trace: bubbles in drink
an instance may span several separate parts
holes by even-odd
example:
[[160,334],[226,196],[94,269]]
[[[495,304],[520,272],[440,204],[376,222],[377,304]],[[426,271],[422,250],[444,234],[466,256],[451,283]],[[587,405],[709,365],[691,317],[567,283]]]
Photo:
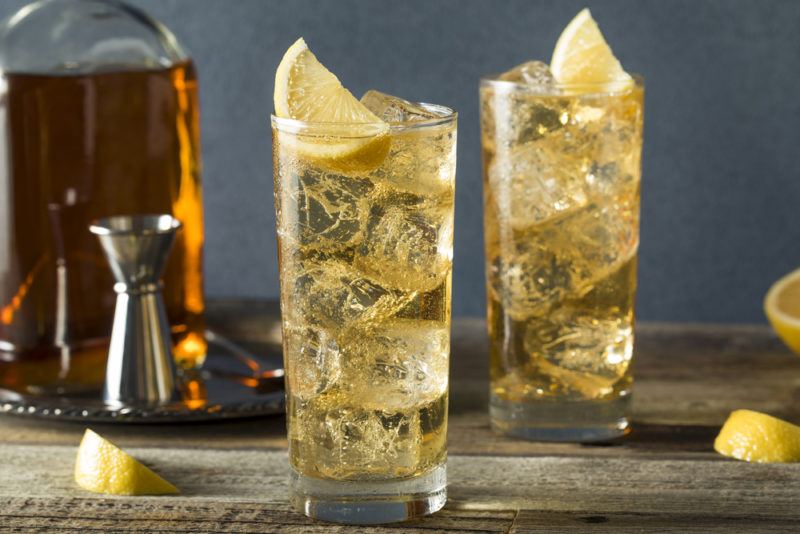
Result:
[[305,325],[298,327],[290,326],[283,331],[285,350],[294,357],[287,359],[286,376],[290,393],[302,400],[306,400],[329,390],[339,383],[345,366],[340,349],[336,341],[330,333],[323,329]]
[[[430,404],[446,393],[448,380],[449,332],[438,321],[394,320],[385,323],[375,328],[369,337],[354,341],[350,354],[359,361],[359,369],[364,373],[353,378],[354,390],[359,391],[361,398],[365,399],[363,406],[374,410],[395,411],[408,410],[420,405]],[[379,391],[380,395],[373,395]]]
[[370,181],[362,179],[340,175],[321,168],[308,166],[299,168],[282,168],[280,179],[282,183],[281,195],[282,223],[277,230],[283,239],[297,241],[298,246],[320,250],[340,250],[350,245],[360,238],[365,226],[369,208],[367,197],[373,187]]
[[489,292],[503,304],[509,314],[517,320],[524,320],[529,316],[543,314],[564,300],[582,297],[611,273],[617,270],[635,254],[638,246],[638,235],[629,214],[622,213],[620,206],[603,206],[594,203],[562,218],[554,219],[518,234],[508,242],[499,245],[489,265],[490,277]]
[[564,305],[545,318],[527,323],[523,345],[531,359],[530,364],[535,372],[548,380],[547,390],[556,389],[562,395],[576,394],[587,399],[599,398],[612,394],[615,386],[627,373],[632,355],[633,342],[631,320],[629,313],[619,316],[609,313],[593,317],[588,314],[586,309],[580,306]]
[[590,170],[582,159],[574,158],[564,162],[563,153],[555,144],[536,143],[520,145],[501,157],[496,157],[488,170],[488,178],[497,212],[504,220],[504,224],[508,224],[515,229],[524,229],[543,222],[557,216],[585,206],[589,200],[589,185],[586,180]]
[[379,204],[372,205],[364,238],[355,250],[355,265],[362,271],[374,277],[388,287],[409,291],[428,292],[441,285],[450,271],[452,260],[452,212],[423,197],[392,195]]
[[[295,415],[291,425],[289,438],[292,442],[292,459],[294,467],[311,476],[341,480],[385,479],[413,475],[437,465],[444,459],[444,414],[446,410],[446,397],[441,396],[433,403],[418,405],[402,411],[371,410],[363,407],[368,398],[355,396],[352,392],[334,392],[317,396],[302,404],[295,399],[290,400]],[[440,415],[432,426],[427,423],[432,412]],[[372,391],[370,397],[380,396],[379,392]]]
[[287,305],[290,320],[299,324],[310,324],[337,331],[344,331],[350,328],[362,328],[357,324],[383,320],[392,316],[402,309],[414,296],[414,292],[403,292],[384,287],[372,279],[350,265],[332,259],[327,261],[314,260],[299,262],[300,269],[295,273],[293,292],[295,300]]
[[481,95],[485,182],[485,198],[490,335],[492,339],[492,388],[495,395],[518,403],[541,398],[606,399],[626,390],[632,340],[632,326],[638,228],[641,127],[641,87],[616,95],[568,94],[555,91],[542,64],[528,62],[501,76],[503,80],[540,85],[526,90],[506,83],[482,87]]
[[[449,294],[452,253],[455,152],[455,127],[453,123],[389,132],[387,153],[377,165],[334,169],[322,161],[302,157],[293,147],[296,140],[290,133],[275,130],[278,229],[281,260],[282,308],[288,384],[290,456],[294,469],[308,476],[337,479],[384,479],[420,475],[441,464],[445,451],[449,342]],[[362,100],[380,117],[394,121],[422,121],[438,116],[436,110],[372,91]]]

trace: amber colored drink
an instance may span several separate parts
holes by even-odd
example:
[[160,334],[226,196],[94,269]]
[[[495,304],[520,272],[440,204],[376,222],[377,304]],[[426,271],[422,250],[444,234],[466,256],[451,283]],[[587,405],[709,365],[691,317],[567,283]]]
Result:
[[642,142],[643,88],[640,81],[619,92],[588,91],[577,95],[559,87],[548,93],[507,81],[484,80],[481,87],[488,315],[490,340],[491,401],[492,426],[502,432],[533,439],[586,441],[609,438],[628,430],[639,219],[640,162]]
[[455,123],[391,132],[387,141],[391,147],[379,165],[362,169],[333,169],[299,154],[294,147],[313,137],[273,128],[275,181],[278,222],[284,342],[287,377],[289,448],[292,467],[303,476],[333,480],[388,480],[417,477],[442,466],[445,458],[453,220]]
[[439,510],[446,499],[446,448],[455,176],[456,114],[440,106],[415,104],[370,90],[363,99],[380,118],[395,115],[418,117],[371,124],[311,123],[273,117],[273,152],[284,354],[287,388],[287,417],[292,503],[309,515],[342,522],[392,522]]
[[193,64],[188,61],[169,69],[95,73],[65,76],[8,74],[0,81],[0,152],[0,276],[0,387],[21,391],[78,389],[102,383],[115,300],[111,273],[95,237],[87,229],[93,219],[120,214],[171,213],[183,223],[164,275],[164,295],[174,339],[174,352],[179,362],[190,367],[200,363],[205,355],[202,272],[203,223],[200,178],[197,86]]

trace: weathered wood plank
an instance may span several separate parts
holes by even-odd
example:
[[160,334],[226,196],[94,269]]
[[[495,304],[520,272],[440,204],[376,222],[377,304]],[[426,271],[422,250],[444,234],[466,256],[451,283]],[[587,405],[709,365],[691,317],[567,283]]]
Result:
[[[525,509],[583,513],[587,510],[620,513],[711,515],[800,521],[800,464],[764,465],[727,461],[642,459],[635,461],[629,458],[533,457],[480,457],[455,455],[449,461],[449,510],[478,511],[519,510]],[[278,503],[283,510],[288,494],[288,461],[285,452],[249,450],[198,450],[134,448],[132,452],[176,484],[184,493],[179,497],[104,499],[126,507],[145,502],[165,513],[174,505],[231,506],[240,503],[261,503],[267,509]],[[6,503],[23,496],[32,499],[50,499],[55,506],[74,498],[94,500],[98,498],[77,488],[72,481],[72,469],[76,448],[63,446],[43,446],[3,445],[0,449],[0,502]]]
[[[633,411],[635,420],[641,423],[667,425],[720,425],[732,410],[745,407],[768,412],[778,416],[800,421],[800,359],[783,346],[767,326],[743,325],[679,325],[643,323],[637,326],[635,347]],[[463,319],[454,323],[454,340],[451,361],[453,415],[468,413],[484,413],[488,400],[488,349],[483,320]]]
[[[488,389],[486,344],[483,320],[463,319],[454,323],[449,449],[455,454],[528,455],[572,455],[683,454],[687,452],[708,451],[717,428],[731,410],[743,407],[760,410],[800,422],[800,359],[789,353],[765,327],[739,326],[707,326],[641,325],[638,331],[634,410],[634,433],[611,449],[568,444],[538,444],[494,435],[489,429],[487,412]],[[126,439],[130,445],[145,446],[224,448],[262,448],[278,450],[286,447],[284,420],[280,416],[254,420],[187,425],[138,426],[92,425],[97,431],[114,439]],[[85,425],[71,423],[41,422],[12,416],[0,417],[0,443],[46,443],[73,444],[79,441]],[[254,341],[275,336],[266,310],[261,321],[265,326],[259,331],[256,319],[241,319],[240,315],[231,314],[229,327],[238,338],[248,336]]]
[[800,465],[752,465],[732,461],[674,460],[643,459],[635,462],[629,458],[515,457],[455,457],[450,472],[452,483],[452,505],[465,509],[496,509],[501,508],[580,512],[586,510],[601,510],[620,513],[718,514],[747,517],[800,519],[796,504],[800,498],[800,490],[791,487],[800,483]]
[[[84,425],[0,416],[0,531],[95,532],[121,531],[182,532],[385,532],[401,530],[413,532],[538,532],[564,528],[580,532],[765,530],[790,531],[800,522],[800,465],[753,465],[726,460],[713,452],[711,445],[721,423],[732,408],[749,407],[800,422],[800,360],[789,353],[766,327],[644,324],[637,328],[633,433],[625,438],[595,445],[530,443],[492,434],[486,412],[488,387],[486,326],[482,320],[465,319],[454,322],[449,450],[449,504],[443,512],[413,523],[368,529],[315,524],[288,506],[286,442],[283,417],[206,424],[147,426],[91,425],[174,481],[184,491],[180,497],[144,498],[112,498],[88,494],[72,484],[72,464]],[[275,303],[230,301],[210,304],[209,321],[231,338],[253,343],[276,343]]]
[[[288,534],[325,532],[332,533],[369,532],[375,534],[398,531],[396,526],[362,528],[318,523],[296,512],[284,503],[266,503],[230,502],[220,503],[198,502],[184,503],[170,497],[169,505],[161,499],[153,498],[125,499],[123,504],[119,499],[99,498],[77,498],[50,499],[42,498],[20,498],[0,499],[3,505],[0,525],[10,528],[45,528],[50,532],[80,530],[104,532],[126,530],[154,532],[224,532],[261,533],[266,532]],[[498,512],[445,510],[435,515],[404,524],[403,532],[428,533],[432,531],[486,533],[507,532],[515,516],[514,512]]]
[[793,519],[786,520],[777,518],[767,520],[758,518],[679,514],[603,513],[584,512],[580,513],[546,512],[523,510],[517,515],[509,534],[524,534],[547,533],[564,530],[574,534],[586,532],[597,533],[640,532],[699,532],[703,533],[726,532],[797,532],[798,526],[797,521]]

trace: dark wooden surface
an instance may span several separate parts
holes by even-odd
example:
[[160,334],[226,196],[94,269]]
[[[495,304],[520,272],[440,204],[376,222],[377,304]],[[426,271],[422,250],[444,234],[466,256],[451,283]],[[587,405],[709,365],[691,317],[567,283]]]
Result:
[[[84,425],[36,421],[12,416],[0,416],[0,531],[89,532],[93,531],[210,532],[546,532],[737,531],[800,531],[800,464],[758,465],[727,460],[712,451],[713,439],[729,411],[739,408],[757,409],[800,422],[800,359],[787,351],[765,326],[736,326],[645,324],[637,327],[633,433],[617,441],[591,445],[531,443],[495,435],[489,430],[487,414],[487,352],[483,321],[467,319],[454,322],[449,443],[449,502],[442,512],[411,523],[363,529],[314,523],[287,506],[287,460],[283,417],[206,424],[143,426],[91,425],[157,470],[184,491],[177,497],[104,497],[81,491],[72,480],[73,461]],[[270,303],[215,302],[210,306],[209,319],[231,337],[250,342],[270,342],[276,337],[275,305]]]

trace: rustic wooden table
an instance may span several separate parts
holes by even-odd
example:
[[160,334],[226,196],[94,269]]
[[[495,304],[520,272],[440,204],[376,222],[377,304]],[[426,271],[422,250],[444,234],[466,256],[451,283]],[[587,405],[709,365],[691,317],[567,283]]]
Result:
[[[283,417],[220,423],[154,426],[91,425],[173,481],[183,492],[181,496],[117,498],[93,495],[75,487],[72,476],[73,460],[85,425],[38,421],[12,416],[0,416],[0,530],[61,532],[134,530],[154,532],[435,532],[546,532],[566,528],[576,532],[659,531],[796,531],[800,528],[800,465],[753,465],[721,458],[712,449],[713,438],[730,410],[743,407],[761,410],[796,421],[800,420],[800,359],[787,352],[766,327],[644,324],[637,329],[633,433],[617,441],[592,445],[531,443],[493,435],[487,421],[487,349],[483,320],[463,319],[454,323],[448,476],[449,496],[447,507],[436,515],[405,524],[363,529],[314,523],[287,506],[287,459]],[[256,339],[265,332],[275,332],[274,304],[217,302],[210,307],[211,321],[234,337]]]

